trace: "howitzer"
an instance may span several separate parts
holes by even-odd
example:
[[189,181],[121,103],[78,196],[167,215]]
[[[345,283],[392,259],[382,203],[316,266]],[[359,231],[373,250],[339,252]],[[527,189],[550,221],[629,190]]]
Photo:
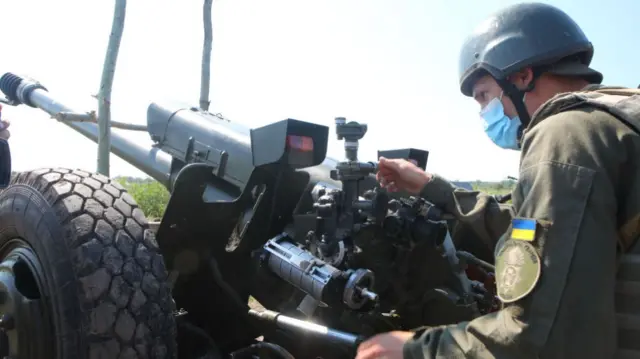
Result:
[[[308,336],[289,331],[266,331],[246,309],[251,297],[266,308],[300,320],[312,320],[340,332],[350,332],[359,337],[384,331],[466,321],[492,308],[494,296],[479,283],[468,279],[440,210],[424,199],[386,191],[375,183],[376,162],[359,162],[358,143],[367,133],[367,125],[335,118],[336,136],[344,142],[345,160],[326,159],[329,127],[290,119],[250,129],[195,108],[171,107],[152,102],[147,111],[147,128],[154,145],[148,149],[113,132],[111,151],[165,185],[172,193],[156,234],[148,230],[145,217],[125,189],[106,177],[78,170],[42,169],[18,174],[0,196],[0,219],[10,218],[12,228],[35,228],[22,234],[27,244],[41,252],[23,260],[34,268],[30,269],[41,296],[29,296],[33,302],[65,287],[64,303],[38,303],[52,308],[37,327],[23,318],[20,331],[42,339],[42,351],[58,349],[57,358],[68,358],[71,348],[52,339],[72,337],[82,343],[81,356],[93,351],[110,355],[132,350],[140,356],[193,358],[208,354],[222,356],[250,352],[259,336],[281,354],[291,352],[298,358],[351,358],[353,352],[323,344]],[[43,110],[55,117],[73,117],[75,112],[56,101],[46,88],[35,81],[8,73],[0,78],[0,88],[11,105],[25,104]],[[0,263],[12,268],[11,276],[0,280],[0,289],[17,304],[27,295],[12,283],[22,281],[15,259],[29,252],[21,247],[19,253]],[[383,157],[408,159],[425,169],[428,155],[426,151],[409,149],[378,152]],[[98,136],[97,125],[85,122],[64,122],[95,142]],[[38,211],[27,210],[17,217],[11,209],[24,203],[25,208],[41,208],[52,229],[48,235],[39,226]],[[23,350],[18,342],[9,345],[12,351]],[[73,330],[88,324],[90,331]],[[58,266],[47,265],[47,257]]]

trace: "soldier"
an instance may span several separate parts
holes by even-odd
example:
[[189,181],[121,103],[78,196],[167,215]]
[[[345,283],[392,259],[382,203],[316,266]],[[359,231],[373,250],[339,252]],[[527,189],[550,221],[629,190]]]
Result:
[[614,295],[617,258],[635,242],[640,225],[640,90],[600,86],[602,75],[589,67],[593,54],[592,44],[574,21],[559,9],[545,4],[524,3],[508,7],[490,17],[466,41],[460,55],[460,75],[461,93],[479,102],[486,133],[493,142],[502,148],[521,151],[520,174],[513,196],[513,207],[499,204],[493,197],[483,193],[458,189],[441,177],[422,171],[407,161],[380,159],[378,180],[391,191],[399,189],[418,194],[456,216],[460,222],[471,227],[495,252],[497,296],[503,303],[501,310],[464,323],[421,329],[415,332],[395,332],[379,334],[360,345],[356,359],[391,358],[613,358],[616,351],[617,335]]

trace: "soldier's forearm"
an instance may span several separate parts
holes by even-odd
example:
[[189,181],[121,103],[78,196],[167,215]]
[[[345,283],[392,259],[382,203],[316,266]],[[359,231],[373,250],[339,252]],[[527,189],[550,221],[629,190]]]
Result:
[[423,359],[446,358],[460,359],[465,358],[487,359],[516,358],[523,359],[536,358],[535,354],[516,340],[509,340],[501,341],[501,339],[516,339],[518,335],[513,335],[523,331],[523,324],[515,319],[514,314],[509,309],[481,316],[469,322],[462,322],[457,324],[430,328],[416,333],[414,338],[405,343],[403,350],[403,359]]
[[421,197],[433,203],[440,208],[456,217],[456,219],[465,225],[470,226],[477,235],[482,238],[492,249],[498,239],[507,229],[513,216],[513,209],[510,205],[498,203],[494,197],[485,193],[478,191],[469,191],[457,188],[451,183],[445,179],[437,175],[433,175],[433,177],[425,186],[420,193]]

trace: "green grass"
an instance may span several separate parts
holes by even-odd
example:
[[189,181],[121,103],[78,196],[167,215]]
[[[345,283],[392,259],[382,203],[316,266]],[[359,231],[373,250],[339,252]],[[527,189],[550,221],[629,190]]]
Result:
[[163,215],[169,199],[169,191],[161,184],[154,180],[150,180],[135,179],[123,177],[115,178],[132,196],[150,221],[153,221],[161,219]]

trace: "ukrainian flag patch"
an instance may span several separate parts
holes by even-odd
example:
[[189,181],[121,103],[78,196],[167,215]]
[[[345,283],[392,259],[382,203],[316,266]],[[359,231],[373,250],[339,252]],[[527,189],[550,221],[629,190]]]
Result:
[[517,240],[532,241],[535,239],[536,227],[537,223],[535,219],[521,218],[514,218],[512,221],[512,226],[511,239]]

